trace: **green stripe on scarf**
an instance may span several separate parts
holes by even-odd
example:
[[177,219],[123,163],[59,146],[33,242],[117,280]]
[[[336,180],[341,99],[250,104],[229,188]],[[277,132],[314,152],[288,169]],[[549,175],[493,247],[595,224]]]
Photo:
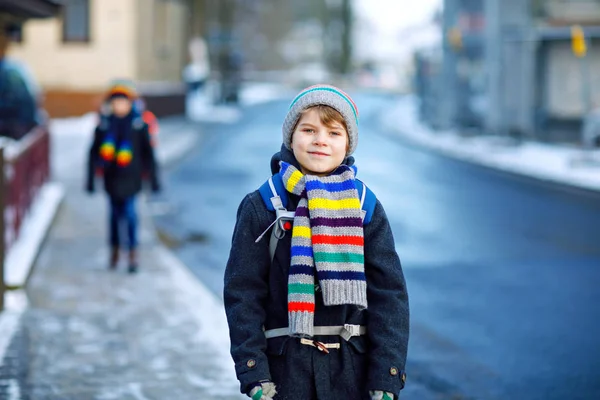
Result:
[[298,283],[292,283],[288,284],[288,289],[289,293],[308,294],[314,294],[314,284]]
[[343,263],[357,263],[364,264],[364,254],[344,253],[315,252],[314,255],[315,262],[320,262]]

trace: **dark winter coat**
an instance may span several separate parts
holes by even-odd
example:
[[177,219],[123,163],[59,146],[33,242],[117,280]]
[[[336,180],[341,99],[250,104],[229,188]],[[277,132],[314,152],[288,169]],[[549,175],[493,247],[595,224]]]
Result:
[[[111,116],[104,116],[95,130],[93,142],[89,151],[87,182],[87,190],[94,191],[94,178],[96,170],[101,169],[104,180],[104,188],[108,195],[114,198],[123,199],[133,196],[141,190],[144,176],[146,174],[153,191],[159,190],[158,170],[153,149],[151,144],[148,126],[133,110],[126,118],[118,118]],[[116,162],[106,163],[100,156],[100,147],[109,131],[115,136],[117,145],[125,139],[131,143],[133,157],[130,164],[125,167],[118,166]]]
[[[275,220],[275,214],[268,211],[258,191],[245,196],[238,210],[231,250],[224,281],[224,300],[230,330],[231,350],[242,393],[247,393],[253,383],[263,380],[272,380],[277,386],[278,394],[275,399],[305,400],[318,399],[369,399],[368,390],[382,390],[398,394],[403,387],[409,330],[409,312],[406,285],[390,227],[384,210],[378,200],[370,223],[364,227],[365,246],[364,250],[367,285],[368,309],[361,311],[354,305],[324,306],[320,291],[316,292],[315,326],[335,326],[347,324],[367,325],[367,336],[353,337],[347,342],[339,336],[315,336],[315,340],[327,343],[341,342],[341,349],[331,349],[328,355],[313,347],[301,344],[298,338],[288,337],[265,339],[263,329],[288,327],[287,298],[287,286],[290,263],[291,233],[279,241],[272,266],[269,254],[269,234],[256,244],[255,239]],[[291,152],[284,148],[272,161],[272,172],[278,172],[278,159],[298,165]],[[289,209],[295,209],[299,197],[289,194]],[[354,162],[351,157],[346,164]]]

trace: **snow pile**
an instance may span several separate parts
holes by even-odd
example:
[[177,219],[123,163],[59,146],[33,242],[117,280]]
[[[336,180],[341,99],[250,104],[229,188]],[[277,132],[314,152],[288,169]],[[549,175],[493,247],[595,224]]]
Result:
[[382,122],[388,129],[417,144],[437,151],[448,156],[505,171],[556,183],[564,184],[588,190],[600,190],[600,150],[585,151],[580,149],[563,145],[554,145],[528,141],[517,143],[506,138],[495,136],[485,136],[463,137],[453,130],[433,131],[418,121],[417,100],[414,96],[405,96],[397,101],[390,112],[385,115]]

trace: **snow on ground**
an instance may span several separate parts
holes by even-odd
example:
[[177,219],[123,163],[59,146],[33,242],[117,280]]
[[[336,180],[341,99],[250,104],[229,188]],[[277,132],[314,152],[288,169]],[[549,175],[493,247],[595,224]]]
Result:
[[213,351],[219,354],[213,361],[217,364],[213,365],[223,371],[234,371],[234,365],[229,353],[230,346],[229,333],[225,312],[221,301],[201,283],[185,265],[171,252],[164,248],[160,248],[160,256],[164,264],[172,266],[170,270],[172,280],[177,288],[182,300],[185,304],[194,304],[193,312],[198,322],[198,326],[205,328],[198,331],[198,340],[201,342],[208,342],[214,345]]
[[[97,114],[92,112],[79,117],[52,119],[50,122],[49,129],[51,136],[51,159],[52,177],[55,179],[60,179],[74,170],[85,171],[88,153],[84,149],[91,144],[93,132],[98,121]],[[69,149],[68,156],[61,154],[65,149]],[[81,175],[83,178],[83,171]]]
[[21,290],[14,291],[10,291],[5,294],[5,299],[4,310],[0,315],[0,332],[2,333],[0,336],[0,367],[2,364],[4,359],[4,355],[14,335],[18,330],[21,317],[26,308],[28,303],[25,293]]
[[587,151],[573,147],[527,141],[517,144],[509,140],[495,136],[462,137],[454,131],[433,131],[418,121],[417,100],[410,95],[398,100],[391,111],[386,114],[383,122],[386,127],[414,143],[458,159],[475,163],[501,170],[553,182],[590,190],[600,190],[600,150]]

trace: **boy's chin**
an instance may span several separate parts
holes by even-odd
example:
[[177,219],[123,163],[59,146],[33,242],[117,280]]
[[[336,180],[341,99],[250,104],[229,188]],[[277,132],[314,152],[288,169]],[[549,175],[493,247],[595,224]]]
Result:
[[310,175],[315,175],[320,176],[327,175],[334,171],[337,167],[337,166],[331,167],[333,166],[312,166],[308,167],[304,167],[303,169]]

